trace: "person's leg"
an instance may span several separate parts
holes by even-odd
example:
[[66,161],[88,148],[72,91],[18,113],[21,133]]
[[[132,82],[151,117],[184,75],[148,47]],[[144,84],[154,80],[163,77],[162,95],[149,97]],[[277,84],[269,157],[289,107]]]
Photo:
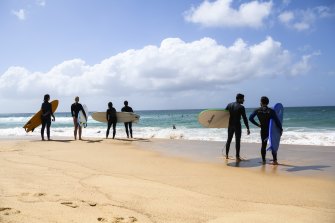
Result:
[[265,165],[266,159],[266,150],[268,138],[268,131],[262,130],[261,131],[261,135],[262,145],[261,150],[262,160]]
[[128,124],[126,121],[125,123],[124,123],[127,136],[128,139],[129,137]]
[[277,151],[273,151],[272,149],[273,163],[274,165],[278,165],[277,158]]
[[77,138],[77,131],[78,127],[77,118],[74,117],[73,119],[74,123],[74,137],[76,141]]
[[230,146],[235,130],[234,128],[229,127],[228,130],[228,136],[226,144],[226,158],[228,159],[229,152],[230,148]]
[[112,124],[113,123],[109,122],[108,123],[106,134],[106,138],[108,138],[109,132]]
[[50,130],[51,124],[51,120],[48,120],[46,124],[47,126],[47,135],[49,141],[50,139]]
[[44,139],[44,132],[46,124],[46,121],[42,119],[42,124],[41,133],[41,137],[43,141]]
[[115,138],[116,132],[116,122],[114,122],[113,125],[113,140]]
[[236,149],[236,158],[239,159],[240,159],[240,148],[241,136],[242,132],[241,128],[237,128],[239,129],[236,129],[235,133],[235,137],[236,145],[235,143]]
[[132,122],[129,122],[129,125],[130,137],[133,138],[132,129]]
[[82,140],[82,128],[78,123],[79,136],[79,140]]

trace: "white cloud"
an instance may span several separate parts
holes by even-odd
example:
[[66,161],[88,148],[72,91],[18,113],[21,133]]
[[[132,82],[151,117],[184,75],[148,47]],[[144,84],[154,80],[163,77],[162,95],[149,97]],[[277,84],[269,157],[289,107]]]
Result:
[[292,76],[296,76],[302,74],[300,73],[305,73],[311,69],[310,61],[312,57],[321,55],[321,53],[319,52],[315,52],[313,53],[308,55],[304,55],[302,58],[302,59],[292,66],[291,73]]
[[0,76],[0,95],[5,98],[22,96],[26,97],[33,97],[48,92],[52,94],[61,96],[86,95],[92,96],[107,95],[121,96],[127,94],[156,94],[168,95],[182,92],[220,89],[231,84],[255,78],[289,74],[297,75],[310,70],[309,61],[310,56],[303,57],[301,61],[297,61],[290,52],[282,47],[281,43],[267,37],[264,41],[253,45],[249,45],[241,39],[236,40],[231,46],[224,46],[217,43],[214,39],[204,38],[197,41],[187,43],[178,38],[170,38],[163,40],[159,46],[150,45],[138,50],[129,50],[106,59],[92,66],[87,64],[82,59],[75,59],[67,61],[55,66],[45,73],[30,71],[22,67],[10,67],[5,73]]
[[303,10],[285,11],[281,13],[278,17],[279,21],[284,24],[288,27],[294,29],[298,31],[303,31],[312,29],[317,20],[322,19],[329,18],[335,16],[335,12],[334,9],[326,6],[316,6],[318,7],[310,8]]
[[291,22],[294,18],[294,13],[289,11],[286,11],[282,13],[279,16],[279,20],[283,23],[287,24]]
[[12,13],[13,14],[20,20],[25,20],[26,18],[26,11],[23,9],[21,9],[17,11],[13,10]]
[[218,0],[211,2],[206,0],[197,7],[193,7],[189,10],[185,12],[185,20],[189,22],[200,24],[204,26],[211,27],[246,27],[257,28],[263,26],[264,21],[270,14],[272,6],[272,1],[266,2],[253,1],[241,4],[238,9],[231,8],[232,0]]

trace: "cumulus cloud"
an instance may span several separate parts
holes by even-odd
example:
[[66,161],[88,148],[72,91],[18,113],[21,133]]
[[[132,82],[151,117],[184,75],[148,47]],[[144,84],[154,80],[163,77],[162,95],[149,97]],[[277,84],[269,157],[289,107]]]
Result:
[[270,14],[272,6],[272,1],[266,2],[253,1],[241,4],[237,10],[232,7],[232,0],[218,0],[211,2],[206,0],[197,7],[193,7],[186,12],[184,17],[186,21],[194,23],[200,24],[207,27],[246,27],[257,28],[263,26],[264,21]]
[[13,9],[12,14],[16,16],[19,20],[25,20],[26,18],[26,11],[23,9],[21,9],[16,11],[14,10]]
[[302,57],[301,61],[297,59],[287,50],[283,48],[280,42],[274,40],[269,36],[263,41],[257,44],[250,45],[241,39],[237,39],[231,46],[220,45],[214,39],[206,38],[191,42],[185,42],[178,38],[168,38],[162,41],[159,46],[150,45],[138,50],[129,50],[106,59],[95,65],[89,65],[81,59],[75,59],[64,62],[53,67],[45,73],[30,71],[23,67],[11,67],[0,76],[0,95],[4,97],[13,97],[22,96],[27,97],[47,92],[61,96],[86,95],[90,96],[111,94],[120,96],[131,93],[144,93],[165,94],[193,91],[210,90],[218,89],[231,84],[254,78],[267,77],[290,74],[297,75],[308,71],[310,56]]
[[290,28],[294,29],[298,31],[302,31],[309,30],[313,27],[317,20],[322,19],[329,18],[335,16],[335,11],[333,8],[326,6],[316,6],[318,7],[310,8],[303,10],[285,11],[279,14],[278,19],[280,22]]

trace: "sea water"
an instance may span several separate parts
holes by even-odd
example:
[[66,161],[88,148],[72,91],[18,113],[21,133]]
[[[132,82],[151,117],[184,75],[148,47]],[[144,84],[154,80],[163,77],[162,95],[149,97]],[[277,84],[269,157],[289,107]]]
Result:
[[[227,137],[227,129],[214,129],[204,128],[198,123],[197,118],[199,114],[203,109],[194,109],[190,110],[166,110],[134,111],[141,116],[139,123],[133,125],[133,136],[136,138],[147,138],[179,139],[190,140],[219,141],[226,141]],[[284,115],[283,126],[284,132],[282,136],[281,143],[286,144],[312,145],[327,146],[335,146],[335,106],[329,107],[291,107],[285,108]],[[0,114],[0,138],[40,136],[40,127],[36,128],[33,132],[26,133],[22,127],[34,114],[28,113],[16,114]],[[62,112],[55,112],[56,121],[52,123],[51,130],[51,137],[73,137],[73,120],[70,113]],[[107,124],[98,122],[94,120],[89,116],[87,128],[83,128],[83,137],[88,137],[105,138]],[[242,120],[242,142],[249,143],[260,143],[260,139],[259,128],[249,122],[251,132],[248,136]],[[122,138],[126,137],[123,123],[118,123],[116,130],[116,137]],[[246,108],[247,116],[251,114],[254,109]]]

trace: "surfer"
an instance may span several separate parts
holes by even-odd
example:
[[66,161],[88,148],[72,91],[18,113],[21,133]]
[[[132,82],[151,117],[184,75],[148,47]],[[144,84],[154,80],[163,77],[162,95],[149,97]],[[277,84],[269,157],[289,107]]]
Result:
[[44,102],[43,102],[41,107],[42,113],[41,117],[42,121],[41,136],[41,137],[44,142],[44,131],[46,126],[47,128],[47,135],[49,141],[50,139],[50,132],[51,120],[51,116],[53,117],[52,120],[53,121],[55,121],[55,117],[52,111],[52,107],[51,103],[49,103],[50,98],[49,94],[45,94],[47,95],[44,95]]
[[113,139],[115,138],[116,130],[116,125],[117,121],[116,110],[113,106],[112,102],[109,102],[108,104],[108,108],[106,112],[106,120],[107,118],[108,125],[106,133],[106,140],[108,137],[111,126],[113,126]]
[[79,98],[77,95],[75,98],[75,104],[74,102],[71,106],[71,113],[73,118],[74,126],[74,135],[75,141],[77,138],[77,133],[79,128],[79,140],[82,140],[81,135],[82,137],[82,127],[79,125],[78,120],[78,116],[80,111],[82,111],[84,115],[86,120],[87,120],[87,116],[83,107],[79,102]]
[[247,128],[247,133],[249,136],[250,132],[248,122],[246,115],[245,109],[243,105],[244,101],[244,95],[242,94],[237,94],[236,98],[236,102],[229,103],[226,108],[229,112],[230,113],[228,129],[228,136],[226,144],[226,159],[230,158],[229,157],[229,151],[231,142],[234,135],[235,133],[236,153],[236,159],[237,161],[241,161],[240,154],[240,145],[242,130],[241,124],[240,120],[242,115],[244,123]]
[[[130,137],[133,138],[132,131],[132,122],[126,122],[124,123],[127,136],[128,139],[129,137],[129,133],[130,131]],[[120,110],[123,112],[133,112],[133,109],[129,106],[128,105],[128,101],[124,101],[124,105],[126,105]],[[129,127],[129,131],[128,130]]]
[[[281,129],[281,135],[283,131],[281,123],[275,111],[272,109],[268,107],[269,101],[268,97],[264,96],[260,98],[260,106],[262,107],[257,108],[249,117],[250,122],[257,126],[261,128],[260,134],[261,136],[262,145],[261,149],[262,161],[264,165],[266,162],[266,148],[269,135],[269,131],[270,119],[273,119],[278,127]],[[273,159],[273,163],[274,165],[278,165],[277,158],[277,151],[272,150]],[[260,123],[258,123],[254,120],[255,116],[257,116],[259,120]]]

